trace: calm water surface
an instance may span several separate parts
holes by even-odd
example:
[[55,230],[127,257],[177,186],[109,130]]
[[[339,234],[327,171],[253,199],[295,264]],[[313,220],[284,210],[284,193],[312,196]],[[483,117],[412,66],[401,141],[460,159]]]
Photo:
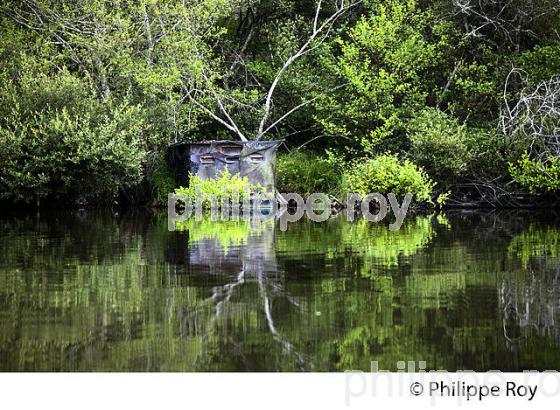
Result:
[[409,216],[400,231],[391,233],[385,225],[362,222],[347,223],[342,217],[326,223],[298,222],[282,233],[276,224],[253,225],[248,222],[185,222],[181,231],[168,232],[166,214],[87,212],[83,213],[1,217],[0,222],[0,371],[320,371],[369,370],[371,360],[377,360],[381,369],[396,370],[396,361],[425,360],[429,369],[513,370],[532,369],[560,369],[560,221],[549,214],[452,212],[427,216]]

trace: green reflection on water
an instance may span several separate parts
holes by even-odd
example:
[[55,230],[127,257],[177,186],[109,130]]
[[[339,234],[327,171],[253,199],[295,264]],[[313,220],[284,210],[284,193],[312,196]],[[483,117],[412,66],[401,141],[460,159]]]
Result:
[[508,249],[511,254],[519,258],[524,268],[527,268],[531,259],[539,257],[548,256],[552,257],[556,259],[560,256],[560,236],[556,227],[548,227],[542,228],[530,223],[529,227],[514,237],[509,245]]
[[196,243],[206,239],[215,239],[218,241],[220,250],[227,254],[230,247],[239,247],[247,244],[249,237],[257,235],[267,229],[271,229],[274,219],[259,221],[254,221],[249,218],[239,218],[228,220],[221,220],[213,221],[209,214],[198,219],[193,217],[186,220],[177,221],[175,225],[176,230],[185,232],[189,232],[189,238],[192,243]]
[[426,361],[429,369],[507,370],[560,368],[560,302],[559,223],[533,215],[464,213],[428,216],[409,216],[401,230],[391,233],[385,225],[357,221],[351,224],[340,218],[321,224],[303,220],[282,233],[274,223],[187,221],[180,231],[168,232],[166,215],[136,214],[121,216],[101,213],[0,218],[0,369],[16,371],[104,370],[109,371],[214,371],[369,370],[372,359],[383,369],[395,370],[397,361]]

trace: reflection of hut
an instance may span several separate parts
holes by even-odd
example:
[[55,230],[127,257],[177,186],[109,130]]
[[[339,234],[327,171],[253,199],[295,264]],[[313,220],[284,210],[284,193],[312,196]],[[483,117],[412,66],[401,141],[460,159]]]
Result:
[[249,141],[245,142],[235,141],[207,141],[203,142],[184,142],[175,144],[169,147],[167,157],[168,164],[177,171],[179,184],[187,187],[189,172],[203,179],[215,178],[226,168],[232,173],[238,173],[243,177],[247,177],[251,184],[259,184],[269,192],[275,192],[274,172],[275,168],[276,152],[282,141]]
[[[281,346],[282,354],[295,358],[299,370],[310,370],[305,357],[276,326],[274,314],[283,311],[288,304],[299,309],[298,301],[287,293],[283,286],[283,272],[278,269],[275,244],[275,224],[264,222],[256,226],[242,224],[242,229],[246,228],[245,234],[239,235],[233,233],[240,228],[235,221],[220,222],[208,220],[209,225],[217,224],[214,232],[204,230],[201,224],[193,223],[185,236],[185,261],[189,275],[189,286],[200,287],[207,287],[212,283],[212,293],[207,300],[197,302],[197,306],[202,307],[212,302],[211,317],[202,316],[205,309],[193,309],[189,312],[185,310],[179,311],[181,335],[199,336],[200,323],[207,323],[207,329],[202,337],[206,340],[211,331],[220,332],[220,343],[230,352],[235,350],[242,356],[245,352],[245,340],[247,329],[255,325],[261,333],[261,320],[242,321],[243,332],[237,334],[231,323],[240,323],[238,317],[255,317],[264,313],[266,327],[272,336]],[[229,244],[227,232],[231,230],[232,238],[237,238],[237,244],[233,243]]]

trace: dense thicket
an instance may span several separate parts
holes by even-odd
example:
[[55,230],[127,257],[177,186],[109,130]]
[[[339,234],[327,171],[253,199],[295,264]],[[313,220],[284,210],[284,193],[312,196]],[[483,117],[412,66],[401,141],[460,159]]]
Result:
[[[161,160],[167,144],[184,140],[223,139],[285,139],[289,150],[314,152],[279,159],[292,189],[308,192],[307,180],[322,167],[351,175],[355,184],[367,187],[384,176],[375,174],[378,164],[391,163],[393,172],[418,166],[435,182],[434,194],[450,191],[455,201],[509,205],[520,205],[526,193],[557,195],[560,189],[560,0],[389,0],[383,1],[241,0],[6,0],[0,6],[0,199],[8,201],[110,201],[118,196],[131,198],[162,197],[171,184]],[[329,173],[324,185],[337,194],[345,183]],[[398,175],[387,175],[393,182],[403,179]],[[434,187],[430,180],[419,190]]]

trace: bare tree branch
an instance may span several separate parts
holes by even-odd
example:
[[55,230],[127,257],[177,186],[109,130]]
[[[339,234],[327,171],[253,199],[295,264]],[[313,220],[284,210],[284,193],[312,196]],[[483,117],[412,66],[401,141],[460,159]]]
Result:
[[206,107],[202,104],[193,96],[191,91],[188,91],[186,94],[190,101],[202,110],[216,121],[231,131],[238,135],[241,141],[249,141],[239,130],[236,126],[229,123],[224,120],[218,116],[211,110]]
[[[318,96],[311,99],[307,100],[296,106],[283,115],[266,129],[262,132],[261,137],[268,133],[292,114],[307,105],[317,100],[321,96]],[[333,91],[340,89],[347,86],[349,84],[343,84],[334,88]]]
[[311,45],[317,38],[319,36],[325,32],[329,33],[335,21],[347,11],[351,8],[362,2],[362,0],[355,0],[346,5],[344,1],[341,2],[336,12],[333,14],[319,26],[318,24],[319,14],[321,6],[321,1],[318,2],[317,9],[313,30],[306,42],[302,45],[300,49],[290,56],[280,69],[272,83],[267,94],[263,116],[262,116],[256,136],[256,140],[261,139],[265,133],[265,127],[269,118],[274,94],[279,83],[285,73],[290,66],[307,52]]
[[558,77],[542,82],[533,88],[527,87],[522,91],[514,106],[510,105],[508,98],[508,89],[511,79],[514,74],[524,75],[523,71],[513,68],[508,76],[504,90],[504,100],[505,110],[501,117],[502,128],[505,136],[512,138],[522,138],[527,141],[529,148],[529,154],[545,163],[550,156],[560,158],[560,78]]
[[521,44],[523,36],[538,38],[537,33],[531,28],[540,18],[560,11],[560,1],[556,0],[452,0],[452,4],[458,15],[464,16],[465,29],[467,37],[483,37],[491,33],[498,33],[508,42],[514,46],[516,51],[520,51]]

